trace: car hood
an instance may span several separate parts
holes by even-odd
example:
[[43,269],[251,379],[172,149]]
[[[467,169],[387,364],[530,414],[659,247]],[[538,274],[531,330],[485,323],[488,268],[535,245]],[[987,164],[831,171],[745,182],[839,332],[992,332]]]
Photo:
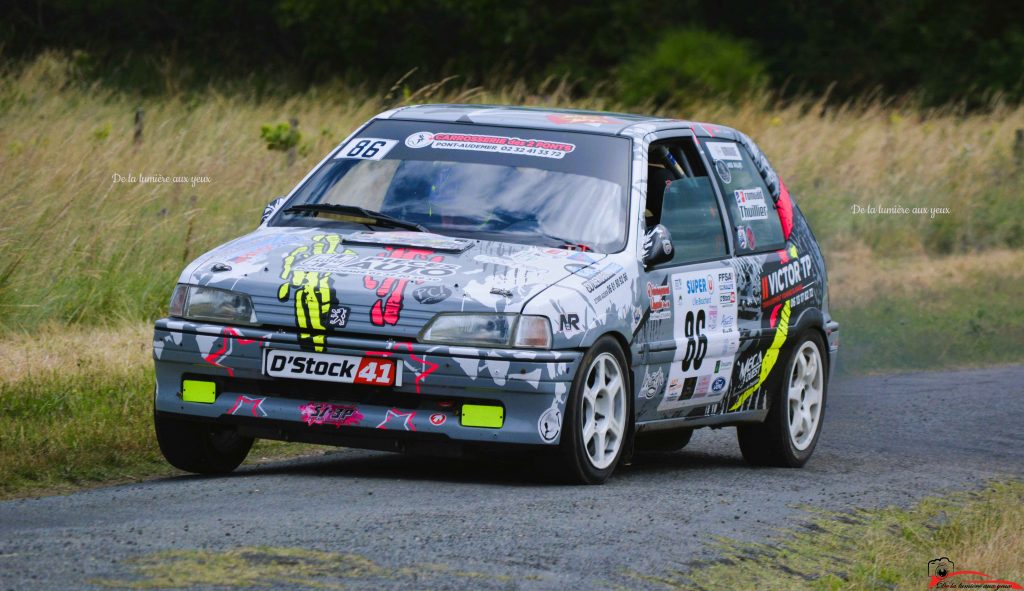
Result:
[[328,232],[321,228],[263,228],[219,247],[198,258],[182,275],[181,281],[251,294],[259,323],[270,327],[296,327],[304,330],[414,338],[426,323],[438,312],[519,312],[527,301],[551,285],[599,261],[606,255],[491,241],[456,238],[421,232]]

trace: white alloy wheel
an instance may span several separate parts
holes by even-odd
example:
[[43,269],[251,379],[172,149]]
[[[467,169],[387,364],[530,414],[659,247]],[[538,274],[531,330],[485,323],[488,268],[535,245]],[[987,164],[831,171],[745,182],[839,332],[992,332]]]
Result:
[[790,439],[795,449],[801,451],[806,450],[813,440],[818,428],[821,416],[824,380],[823,365],[818,347],[813,342],[805,341],[799,349],[788,380],[788,396],[787,394]]
[[626,386],[622,370],[616,357],[612,353],[604,352],[597,356],[588,368],[581,398],[581,418],[582,442],[589,460],[593,467],[600,470],[609,467],[616,458],[625,436],[626,426]]

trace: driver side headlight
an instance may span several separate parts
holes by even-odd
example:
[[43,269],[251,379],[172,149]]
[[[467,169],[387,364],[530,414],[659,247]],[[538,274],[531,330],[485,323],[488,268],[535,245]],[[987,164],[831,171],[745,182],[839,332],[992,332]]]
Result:
[[178,284],[172,296],[169,312],[170,316],[192,320],[209,321],[221,323],[243,325],[254,325],[258,324],[251,298],[248,294],[215,288],[192,285]]
[[421,332],[419,340],[423,342],[453,345],[459,345],[550,349],[552,337],[549,319],[542,316],[529,316],[507,313],[466,314],[458,313],[442,313],[435,316]]

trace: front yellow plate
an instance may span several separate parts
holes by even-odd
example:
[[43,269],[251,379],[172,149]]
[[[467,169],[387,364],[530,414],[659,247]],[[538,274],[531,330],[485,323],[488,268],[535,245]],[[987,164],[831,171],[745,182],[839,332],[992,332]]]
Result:
[[460,422],[462,426],[473,427],[496,428],[501,428],[504,420],[504,409],[500,406],[492,406],[465,404],[462,407]]
[[214,382],[194,380],[184,380],[182,384],[182,399],[187,402],[206,403],[211,403],[215,402],[216,396],[216,385]]

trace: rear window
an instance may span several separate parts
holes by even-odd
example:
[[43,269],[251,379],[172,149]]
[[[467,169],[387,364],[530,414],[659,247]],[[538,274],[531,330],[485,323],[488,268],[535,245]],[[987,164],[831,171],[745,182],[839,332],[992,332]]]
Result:
[[768,189],[745,148],[735,142],[718,140],[707,140],[704,145],[714,171],[712,175],[722,190],[735,238],[737,254],[746,254],[783,248],[785,242],[779,217]]

